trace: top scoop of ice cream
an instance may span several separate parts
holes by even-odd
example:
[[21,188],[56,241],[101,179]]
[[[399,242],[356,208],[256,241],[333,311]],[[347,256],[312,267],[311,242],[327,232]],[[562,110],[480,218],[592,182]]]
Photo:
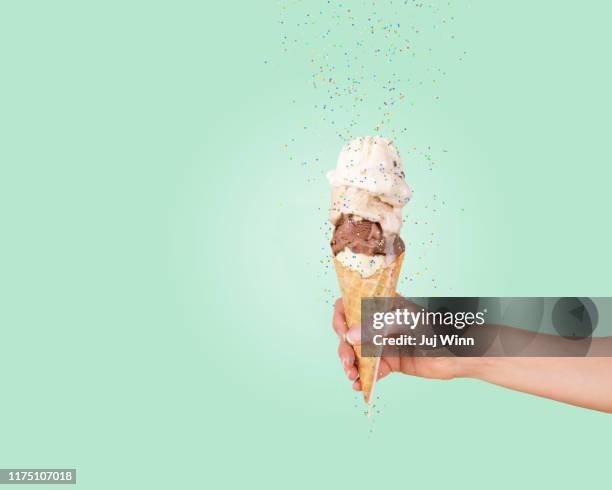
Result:
[[403,207],[412,195],[412,191],[406,182],[401,159],[397,150],[390,140],[375,136],[368,136],[358,138],[350,142],[343,147],[338,158],[336,169],[328,172],[327,177],[332,187],[352,187],[365,190],[385,203],[397,208]]

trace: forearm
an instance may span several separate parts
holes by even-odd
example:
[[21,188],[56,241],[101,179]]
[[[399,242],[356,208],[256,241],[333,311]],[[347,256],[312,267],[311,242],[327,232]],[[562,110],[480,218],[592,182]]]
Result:
[[526,357],[490,357],[486,358],[462,358],[458,376],[475,378],[511,389],[591,409],[612,413],[612,358],[600,357],[575,358],[571,357],[562,358]]

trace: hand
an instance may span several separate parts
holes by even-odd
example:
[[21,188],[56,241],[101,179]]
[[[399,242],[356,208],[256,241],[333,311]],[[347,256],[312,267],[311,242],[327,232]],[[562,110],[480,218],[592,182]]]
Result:
[[[377,379],[381,379],[393,372],[398,372],[419,377],[445,380],[463,376],[463,363],[466,358],[444,357],[401,357],[383,356],[380,361]],[[333,327],[340,339],[338,353],[348,379],[352,382],[353,390],[361,391],[361,384],[358,378],[355,353],[352,346],[360,344],[361,330],[360,325],[348,329],[342,299],[338,299],[335,304],[333,318]]]
[[[522,392],[544,397],[582,407],[612,413],[612,389],[610,383],[612,376],[612,359],[609,355],[612,350],[612,337],[593,338],[591,347],[594,357],[419,357],[404,357],[385,355],[381,358],[377,380],[382,378],[393,372],[398,372],[419,377],[448,380],[458,377],[470,377]],[[359,345],[361,330],[359,325],[348,330],[342,300],[338,299],[334,305],[333,327],[340,339],[338,352],[346,373],[355,390],[361,390],[353,345]],[[537,334],[541,342],[551,343],[550,334]],[[521,332],[512,328],[509,333],[515,336]]]

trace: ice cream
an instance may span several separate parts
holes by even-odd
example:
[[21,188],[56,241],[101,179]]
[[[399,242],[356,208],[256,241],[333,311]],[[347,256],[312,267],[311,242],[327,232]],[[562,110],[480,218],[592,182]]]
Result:
[[[367,136],[352,141],[343,147],[339,156],[336,169],[326,174],[332,187],[332,200],[329,216],[331,222],[335,227],[331,242],[334,263],[341,290],[348,327],[352,327],[361,324],[361,299],[365,297],[394,297],[404,254],[405,245],[399,235],[402,224],[402,208],[413,194],[406,182],[402,163],[398,152],[390,141],[380,137]],[[373,393],[380,358],[362,356],[361,346],[356,345],[355,350],[361,386],[365,401],[369,404]]]
[[364,190],[381,201],[395,208],[402,208],[412,196],[412,192],[405,180],[402,162],[398,152],[391,141],[381,137],[366,136],[355,139],[343,147],[338,158],[336,169],[328,172],[327,176],[330,183],[333,187],[350,187]]
[[352,214],[374,222],[380,223],[385,235],[398,234],[402,224],[401,208],[393,206],[383,201],[375,195],[362,189],[353,187],[341,186],[333,188],[332,193],[332,200],[329,217],[332,224],[336,225],[344,215]]
[[347,246],[352,252],[369,255],[386,255],[387,253],[393,256],[397,256],[404,251],[404,244],[400,237],[395,235],[393,240],[388,237],[383,236],[381,225],[377,223],[349,214],[350,215],[342,215],[341,219],[336,225],[331,243],[333,253],[338,254]]
[[385,257],[382,255],[369,255],[352,252],[349,248],[345,248],[334,257],[346,268],[356,272],[362,277],[371,277],[378,271],[385,267]]
[[[328,172],[327,176],[332,188],[332,201],[329,215],[331,223],[336,226],[332,240],[332,251],[344,265],[359,272],[363,278],[377,270],[373,267],[376,263],[381,267],[388,265],[405,249],[399,234],[402,224],[402,208],[412,195],[412,191],[406,182],[401,159],[399,153],[390,140],[379,137],[366,136],[356,139],[345,145],[340,152],[336,169]],[[384,262],[376,256],[384,256]]]

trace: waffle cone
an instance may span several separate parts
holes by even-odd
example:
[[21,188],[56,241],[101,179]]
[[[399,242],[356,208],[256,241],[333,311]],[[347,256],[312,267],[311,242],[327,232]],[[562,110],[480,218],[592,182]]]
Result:
[[[361,299],[369,297],[395,297],[396,288],[404,256],[403,252],[394,262],[369,277],[364,278],[357,272],[347,268],[334,257],[334,262],[343,300],[348,327],[361,324]],[[354,346],[361,385],[365,401],[369,403],[372,395],[379,363],[379,357],[361,357],[361,346]]]

